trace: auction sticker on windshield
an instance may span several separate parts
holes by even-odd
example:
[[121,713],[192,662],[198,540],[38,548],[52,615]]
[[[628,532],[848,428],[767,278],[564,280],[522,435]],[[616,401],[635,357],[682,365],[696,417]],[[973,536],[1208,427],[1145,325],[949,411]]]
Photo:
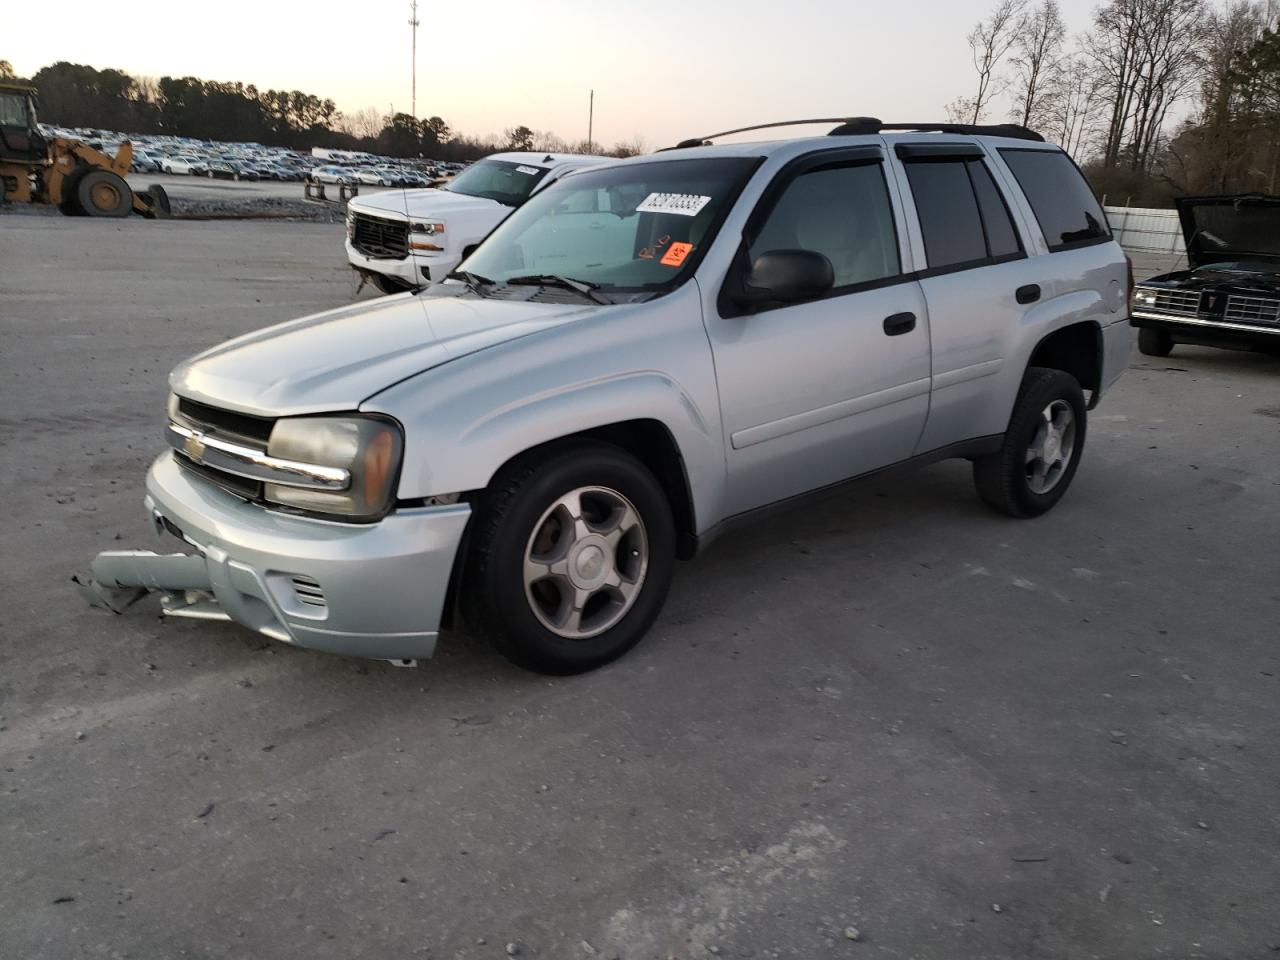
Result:
[[677,267],[682,264],[694,247],[693,243],[680,242],[673,243],[659,262],[664,265],[668,266]]
[[531,167],[529,166],[521,165],[516,167],[516,172],[527,175],[536,175],[542,171],[538,168]]
[[706,196],[672,193],[651,193],[636,209],[640,213],[673,214],[694,217],[713,199]]

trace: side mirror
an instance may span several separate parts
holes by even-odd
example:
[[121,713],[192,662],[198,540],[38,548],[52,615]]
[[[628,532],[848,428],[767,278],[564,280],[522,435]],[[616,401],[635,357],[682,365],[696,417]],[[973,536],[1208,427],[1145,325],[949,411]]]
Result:
[[834,287],[834,273],[832,264],[826,256],[816,251],[788,249],[766,252],[755,259],[750,271],[743,279],[743,302],[749,304],[772,302],[795,303],[820,298]]

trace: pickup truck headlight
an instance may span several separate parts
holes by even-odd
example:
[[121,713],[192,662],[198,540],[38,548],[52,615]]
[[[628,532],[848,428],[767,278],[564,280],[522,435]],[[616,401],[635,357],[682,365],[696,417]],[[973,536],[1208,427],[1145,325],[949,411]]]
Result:
[[436,221],[434,222],[412,222],[410,228],[413,233],[424,233],[430,236],[444,233],[446,228],[445,223]]
[[355,213],[348,207],[346,215],[346,231],[348,239],[354,239],[355,231]]
[[356,520],[377,520],[391,509],[404,441],[400,427],[389,420],[353,416],[340,418],[320,417],[282,418],[274,425],[268,443],[268,455],[303,463],[344,468],[350,472],[351,482],[346,490],[334,492],[268,483],[264,487],[264,498],[270,502],[307,511],[339,515]]
[[1138,306],[1145,306],[1150,307],[1156,304],[1157,295],[1155,290],[1138,287],[1134,293],[1134,303]]

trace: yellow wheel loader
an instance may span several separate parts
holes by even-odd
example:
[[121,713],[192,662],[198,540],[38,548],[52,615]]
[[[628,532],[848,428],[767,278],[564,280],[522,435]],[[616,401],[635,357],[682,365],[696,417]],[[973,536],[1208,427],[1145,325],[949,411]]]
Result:
[[125,180],[134,156],[131,143],[123,143],[114,158],[79,141],[60,138],[45,140],[37,124],[33,86],[22,81],[0,80],[0,193],[6,201],[17,203],[42,203],[56,205],[66,214],[102,217],[126,217],[131,211],[150,218],[167,216],[170,211],[168,197],[158,184],[145,191],[134,192]]

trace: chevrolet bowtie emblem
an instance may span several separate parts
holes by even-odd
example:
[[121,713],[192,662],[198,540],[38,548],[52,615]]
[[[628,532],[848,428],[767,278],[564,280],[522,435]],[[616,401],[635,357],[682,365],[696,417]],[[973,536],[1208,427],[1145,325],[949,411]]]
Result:
[[202,435],[194,433],[184,439],[183,446],[184,453],[193,461],[197,463],[202,463],[203,455],[205,451],[205,446]]

